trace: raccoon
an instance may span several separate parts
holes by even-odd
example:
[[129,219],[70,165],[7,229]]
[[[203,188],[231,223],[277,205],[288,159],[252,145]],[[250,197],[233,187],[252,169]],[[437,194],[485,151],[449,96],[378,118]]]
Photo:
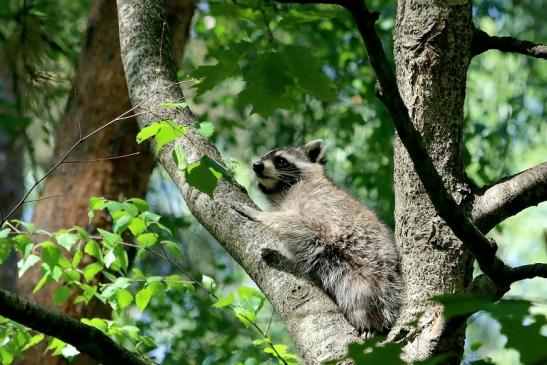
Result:
[[386,333],[398,315],[402,286],[399,255],[392,234],[376,215],[334,184],[326,175],[324,167],[326,160],[323,140],[315,140],[297,148],[284,148],[273,150],[252,165],[260,189],[270,202],[273,208],[271,212],[263,212],[238,203],[232,205],[233,209],[249,219],[262,223],[284,241],[298,268],[320,283],[324,290],[333,298],[348,320],[362,335],[367,337],[376,333]]

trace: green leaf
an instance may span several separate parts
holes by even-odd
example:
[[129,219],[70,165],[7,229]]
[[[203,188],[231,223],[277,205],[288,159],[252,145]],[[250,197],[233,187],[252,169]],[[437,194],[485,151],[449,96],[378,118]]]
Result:
[[187,128],[170,120],[162,121],[162,125],[156,136],[156,155],[160,151],[163,146],[176,139],[182,136],[187,132]]
[[234,297],[233,293],[230,293],[229,295],[221,297],[219,297],[217,301],[213,305],[213,307],[218,308],[220,308],[228,306],[234,303]]
[[97,262],[94,262],[89,265],[85,268],[83,272],[85,280],[89,282],[94,278],[96,274],[103,270],[103,265]]
[[126,230],[128,226],[129,226],[133,219],[133,217],[124,211],[123,213],[118,216],[114,219],[113,231],[118,234],[119,234]]
[[74,244],[76,244],[79,240],[79,235],[71,234],[65,231],[64,232],[60,231],[60,233],[59,233],[54,236],[58,244],[66,249],[70,251]]
[[42,259],[52,270],[54,266],[57,266],[61,257],[61,253],[59,247],[49,240],[44,242],[39,245],[42,247]]
[[294,108],[294,100],[290,97],[286,95],[280,95],[273,101],[272,96],[267,90],[258,90],[253,87],[247,87],[238,94],[238,103],[242,105],[252,105],[251,114],[254,113],[258,114],[264,118],[270,118],[278,109],[290,110]]
[[184,102],[176,103],[172,103],[166,102],[164,103],[160,103],[159,106],[161,107],[175,109],[183,109],[188,107],[188,105]]
[[[394,364],[392,365],[401,364],[407,364],[401,360],[400,357],[403,345],[402,343],[381,343],[385,341],[385,336],[377,335],[376,336],[361,343],[353,343],[348,346],[348,351],[347,358],[353,359],[355,364]],[[326,362],[326,364],[337,364],[339,360]]]
[[114,250],[115,249],[109,249],[105,255],[103,261],[103,262],[106,267],[106,268],[110,268],[112,265],[116,260],[116,256]]
[[123,309],[129,305],[133,302],[133,295],[128,291],[124,289],[119,289],[116,294],[116,299],[120,309]]
[[332,101],[336,96],[334,89],[334,85],[330,79],[321,71],[321,67],[314,56],[310,58],[311,50],[304,47],[293,45],[288,45],[284,47],[284,53],[287,58],[291,74],[297,81],[297,85],[316,98],[323,101]]
[[71,358],[78,355],[80,352],[73,346],[69,344],[66,344],[68,345],[64,346],[61,352],[62,356],[66,358]]
[[226,169],[209,157],[205,155],[199,161],[192,164],[187,167],[185,172],[186,182],[191,186],[208,195],[212,198],[214,190],[215,190],[222,176],[227,176]]
[[90,239],[90,237],[87,231],[81,227],[77,226],[74,226],[73,229],[77,232],[80,237],[80,239],[86,242]]
[[77,269],[82,259],[83,255],[83,254],[81,250],[77,250],[74,254],[72,261],[72,267]]
[[433,300],[443,304],[444,310],[444,315],[446,319],[461,316],[466,316],[488,307],[491,303],[489,300],[465,294],[450,294],[446,295],[442,295],[433,297]]
[[136,137],[136,140],[139,144],[148,139],[152,137],[157,136],[156,135],[161,127],[160,123],[158,122],[154,122],[149,125],[145,127],[140,130]]
[[158,223],[161,217],[161,216],[158,215],[148,211],[143,213],[142,212],[141,216],[147,224],[152,223],[150,222],[157,223]]
[[162,241],[162,242],[165,246],[168,252],[175,257],[175,258],[180,259],[183,257],[183,254],[181,249],[179,245],[174,242],[170,241]]
[[18,265],[19,271],[19,278],[22,277],[27,270],[38,262],[40,261],[40,257],[36,255],[32,254],[30,254],[25,258],[19,261],[17,265]]
[[11,231],[11,229],[9,228],[5,228],[7,229],[0,230],[0,239],[8,237],[8,236]]
[[202,275],[202,284],[209,290],[213,292],[215,291],[217,286],[214,279],[206,275]]
[[293,98],[289,97],[287,93],[287,88],[294,85],[294,80],[288,73],[289,65],[286,58],[282,53],[276,52],[266,52],[259,55],[257,59],[252,63],[252,68],[244,74],[245,88],[238,96],[238,103],[242,105],[252,105],[252,113],[257,113],[266,118],[270,117],[277,109],[291,109],[294,104]]
[[130,202],[136,206],[140,212],[144,212],[149,210],[149,205],[145,200],[138,198],[131,198],[126,201]]
[[128,227],[131,232],[134,236],[137,236],[146,230],[146,225],[142,219],[140,218],[134,218],[131,222]]
[[115,244],[119,242],[123,242],[120,235],[110,232],[100,228],[96,228],[102,238],[104,243],[105,243],[110,247],[114,246]]
[[182,171],[187,168],[187,159],[186,154],[181,145],[180,144],[176,144],[172,152],[172,156],[179,170]]
[[145,233],[138,236],[137,237],[137,241],[141,247],[150,247],[156,244],[158,237],[159,236],[155,233]]
[[106,299],[108,299],[114,295],[121,289],[125,289],[129,287],[133,282],[130,278],[124,277],[119,277],[111,284],[106,286],[106,288],[102,291],[101,296]]
[[135,297],[135,302],[138,307],[141,311],[141,312],[144,311],[148,304],[152,296],[152,290],[148,287],[145,288],[138,291]]
[[63,349],[66,345],[66,343],[56,338],[50,338],[50,341],[47,350],[51,350],[52,351],[52,355],[55,356],[61,355]]
[[86,244],[84,248],[84,252],[100,261],[102,261],[102,253],[100,248],[96,241],[93,240],[89,240]]
[[235,307],[237,308],[234,308],[234,312],[237,318],[247,327],[252,323],[250,322],[255,322],[256,320],[256,315],[252,312],[244,308],[239,307]]
[[50,277],[50,275],[49,273],[45,273],[41,278],[33,289],[33,293],[35,293],[39,291],[46,283]]
[[92,210],[101,210],[105,209],[106,205],[106,201],[104,198],[100,197],[91,197],[89,201],[89,209]]
[[206,138],[210,138],[214,133],[214,127],[212,123],[210,122],[201,122],[197,131],[197,132]]
[[148,126],[144,128],[138,133],[137,138],[137,142],[140,143],[152,137],[156,137],[156,153],[158,153],[164,145],[182,136],[187,132],[187,128],[171,120],[164,120],[159,122],[155,122]]
[[108,324],[104,319],[98,318],[86,319],[88,318],[83,318],[82,317],[81,322],[89,326],[95,327],[101,331],[106,334],[108,331]]
[[239,76],[241,72],[236,59],[223,58],[225,59],[219,59],[218,63],[214,65],[203,65],[198,67],[191,73],[190,77],[201,80],[193,86],[196,87],[197,95],[201,95],[206,92],[212,89],[222,82],[229,78]]
[[54,293],[54,301],[55,305],[58,305],[62,303],[67,300],[70,294],[70,289],[64,286],[61,286],[56,289]]
[[[97,292],[97,286],[92,286],[85,284],[83,284],[81,288],[83,293],[80,297],[81,297],[86,304],[94,297]],[[75,302],[76,304],[76,299]]]
[[9,255],[11,251],[11,250],[8,244],[5,242],[0,241],[0,263],[2,263]]
[[31,347],[39,343],[45,338],[44,334],[39,333],[31,337],[26,343],[22,350],[25,351]]

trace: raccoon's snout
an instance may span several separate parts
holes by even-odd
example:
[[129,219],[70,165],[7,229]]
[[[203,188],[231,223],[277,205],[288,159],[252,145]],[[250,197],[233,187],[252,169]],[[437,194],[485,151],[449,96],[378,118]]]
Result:
[[264,164],[262,161],[258,161],[258,162],[253,163],[252,167],[254,172],[258,174],[259,175],[261,175],[264,170]]

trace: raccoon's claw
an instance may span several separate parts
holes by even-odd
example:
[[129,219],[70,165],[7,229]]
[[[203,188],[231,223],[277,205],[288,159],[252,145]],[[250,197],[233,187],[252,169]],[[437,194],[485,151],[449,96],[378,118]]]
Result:
[[252,221],[256,221],[256,219],[253,213],[254,213],[254,209],[251,208],[240,203],[231,203],[231,208],[244,217]]

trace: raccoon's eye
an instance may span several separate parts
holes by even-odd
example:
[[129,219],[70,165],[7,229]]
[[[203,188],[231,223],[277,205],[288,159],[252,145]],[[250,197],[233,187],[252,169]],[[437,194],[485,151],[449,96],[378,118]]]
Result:
[[276,166],[277,167],[283,167],[287,165],[288,163],[288,161],[284,158],[280,156],[275,156],[274,159],[274,163]]

